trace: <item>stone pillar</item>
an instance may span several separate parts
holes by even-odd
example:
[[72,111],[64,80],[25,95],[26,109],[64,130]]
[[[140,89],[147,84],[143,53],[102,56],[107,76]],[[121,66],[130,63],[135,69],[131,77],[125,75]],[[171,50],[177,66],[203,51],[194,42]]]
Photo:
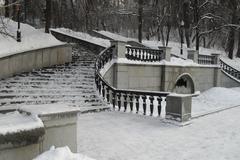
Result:
[[77,117],[79,110],[80,112],[79,108],[75,107],[71,107],[61,104],[46,104],[44,105],[33,105],[23,106],[19,108],[20,112],[24,112],[28,114],[37,115],[43,122],[45,130],[44,141],[43,139],[42,147],[43,151],[49,150],[50,147],[54,145],[55,147],[59,147],[68,146],[73,152],[77,152]]
[[220,54],[218,53],[213,53],[210,55],[214,56],[214,64],[217,64],[215,65],[220,64]]
[[198,63],[198,59],[199,51],[195,50],[187,50],[188,53],[187,58],[192,60],[196,63]]
[[220,87],[221,85],[221,69],[219,65],[218,67],[214,68],[214,87]]
[[171,57],[171,49],[173,48],[169,47],[166,47],[160,46],[158,47],[161,51],[162,49],[164,54],[163,59],[165,59],[166,61],[170,61]]
[[185,122],[190,120],[191,119],[192,101],[192,97],[191,95],[177,94],[171,94],[167,96],[166,101],[166,119],[169,119],[181,122]]
[[117,41],[113,40],[112,42],[111,40],[111,45],[115,45],[116,47],[116,51],[114,57],[115,58],[127,58],[125,57],[126,51],[126,47],[127,43],[123,41]]

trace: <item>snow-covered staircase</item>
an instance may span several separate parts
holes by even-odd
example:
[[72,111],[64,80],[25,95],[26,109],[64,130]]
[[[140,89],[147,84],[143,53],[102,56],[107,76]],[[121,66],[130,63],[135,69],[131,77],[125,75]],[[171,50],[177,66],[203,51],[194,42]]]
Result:
[[96,91],[94,79],[94,64],[96,55],[90,51],[83,48],[77,45],[73,49],[73,62],[69,64],[51,67],[52,68],[45,68],[41,70],[36,70],[28,73],[24,73],[20,74],[8,79],[0,80],[0,109],[4,107],[10,108],[14,108],[19,105],[32,104],[42,104],[63,103],[72,106],[83,108],[86,110],[97,109],[104,109],[108,108],[108,104],[101,99],[98,95]]

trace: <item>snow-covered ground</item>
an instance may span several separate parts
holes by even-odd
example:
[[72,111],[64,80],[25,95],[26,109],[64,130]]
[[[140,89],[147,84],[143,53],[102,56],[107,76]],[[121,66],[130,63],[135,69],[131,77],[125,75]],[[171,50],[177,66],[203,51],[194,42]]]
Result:
[[49,151],[47,151],[43,153],[34,159],[32,160],[95,160],[93,159],[81,154],[72,153],[68,146],[64,147],[56,148],[53,146],[52,146]]
[[239,121],[240,107],[192,120],[192,123],[183,127],[176,126],[165,122],[157,118],[149,117],[118,112],[106,112],[90,114],[87,114],[79,116],[78,135],[78,151],[99,160],[151,160],[239,160],[240,158],[239,150],[240,144],[240,128]]
[[234,88],[228,88],[214,87],[216,88],[212,88],[202,93],[197,97],[194,97],[192,103],[192,109],[193,117],[201,116],[202,115],[220,110],[237,106],[240,106],[240,87]]
[[15,54],[20,52],[24,52],[30,50],[38,49],[43,48],[64,44],[56,39],[55,37],[50,34],[43,33],[41,30],[38,30],[27,24],[25,24],[21,23],[22,42],[18,42],[16,41],[17,27],[17,22],[4,18],[6,19],[3,19],[5,26],[2,26],[2,23],[0,23],[0,28],[5,27],[6,32],[15,37],[10,37],[3,34],[0,34],[0,49],[1,47],[0,54],[0,58],[3,57]]
[[51,29],[51,30],[64,34],[80,39],[91,43],[99,45],[105,47],[110,47],[110,42],[109,40],[100,38],[94,37],[86,33],[80,32],[76,32],[70,29],[64,28],[59,28],[55,29]]

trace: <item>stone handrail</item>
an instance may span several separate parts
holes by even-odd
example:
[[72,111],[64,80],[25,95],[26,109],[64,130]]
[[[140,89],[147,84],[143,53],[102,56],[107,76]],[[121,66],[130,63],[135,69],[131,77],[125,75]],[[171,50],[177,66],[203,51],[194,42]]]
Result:
[[223,61],[220,59],[220,63],[221,69],[230,75],[239,80],[240,80],[240,71],[234,68],[227,64]]
[[157,49],[159,50],[155,49],[152,49],[136,47],[126,46],[126,51],[127,49],[125,56],[128,59],[132,60],[136,60],[148,62],[152,62],[161,61],[163,58],[164,60],[164,55],[162,54],[164,54],[163,50]]
[[[157,112],[160,117],[161,113],[161,102],[166,98],[169,93],[167,92],[142,91],[136,90],[121,89],[117,89],[112,86],[106,81],[105,81],[103,77],[100,73],[100,71],[104,66],[104,65],[112,60],[114,56],[115,46],[111,46],[103,51],[101,53],[97,58],[95,65],[96,67],[95,74],[95,78],[96,86],[99,92],[99,94],[103,96],[103,98],[107,100],[107,102],[111,103],[113,107],[114,110],[117,104],[118,110],[122,110],[121,109],[122,106],[126,112],[129,103],[130,109],[132,112],[135,105],[136,109],[135,109],[138,114],[140,107],[142,107],[143,113],[145,115],[146,115],[147,105],[147,100],[149,100],[150,104],[150,115],[153,115],[154,110],[154,106],[153,104],[154,100],[157,100]],[[140,99],[142,99],[142,106],[140,106]]]

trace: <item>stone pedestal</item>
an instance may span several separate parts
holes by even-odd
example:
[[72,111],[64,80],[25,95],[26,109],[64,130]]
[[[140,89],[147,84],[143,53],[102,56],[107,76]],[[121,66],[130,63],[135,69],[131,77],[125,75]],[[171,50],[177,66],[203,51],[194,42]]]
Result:
[[191,95],[172,94],[171,94],[167,97],[166,102],[167,100],[166,109],[166,118],[169,119],[181,122],[185,122],[190,120],[191,118],[192,103],[192,99]]
[[220,54],[218,53],[213,53],[210,55],[214,56],[214,62],[212,63],[216,64],[220,64]]
[[187,51],[188,53],[187,58],[192,60],[196,63],[198,63],[198,58],[199,52],[196,50],[189,50]]
[[163,59],[167,60],[165,61],[170,61],[171,57],[171,49],[173,48],[169,47],[165,47],[159,46],[158,48],[161,50],[163,50],[164,55]]
[[77,117],[79,110],[79,108],[75,107],[70,107],[65,105],[57,104],[54,104],[50,105],[34,105],[24,106],[20,108],[20,111],[35,115],[38,115],[39,117],[43,122],[45,130],[44,141],[43,139],[42,145],[43,151],[50,150],[48,149],[52,146],[59,147],[68,146],[73,152],[77,152]]
[[127,43],[123,41],[117,41],[113,40],[112,42],[111,40],[111,45],[115,45],[116,47],[115,46],[116,50],[115,53],[114,58],[127,58],[125,57],[126,51],[126,47]]

